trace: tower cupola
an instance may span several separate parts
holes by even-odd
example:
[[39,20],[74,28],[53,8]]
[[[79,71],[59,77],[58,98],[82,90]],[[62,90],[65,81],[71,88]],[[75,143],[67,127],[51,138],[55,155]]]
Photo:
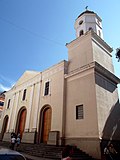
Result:
[[103,39],[102,25],[102,21],[100,17],[95,13],[93,11],[87,10],[83,12],[77,17],[77,18],[75,22],[75,23],[74,27],[76,31],[76,35],[77,39],[78,37],[83,35],[88,31],[92,30],[99,36]]

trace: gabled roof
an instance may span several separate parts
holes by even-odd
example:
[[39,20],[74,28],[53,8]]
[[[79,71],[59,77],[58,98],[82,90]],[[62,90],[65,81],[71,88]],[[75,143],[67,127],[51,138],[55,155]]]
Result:
[[40,73],[41,72],[31,71],[25,71],[24,73],[19,79],[16,83],[14,87],[22,84],[27,81],[31,79]]

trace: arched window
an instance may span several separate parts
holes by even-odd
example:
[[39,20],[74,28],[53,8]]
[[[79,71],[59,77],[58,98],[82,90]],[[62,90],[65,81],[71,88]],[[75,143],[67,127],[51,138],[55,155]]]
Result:
[[93,30],[93,28],[91,27],[89,27],[89,31]]
[[82,19],[79,23],[80,26],[83,22],[83,21]]
[[80,36],[81,36],[85,33],[84,32],[82,29],[80,32]]

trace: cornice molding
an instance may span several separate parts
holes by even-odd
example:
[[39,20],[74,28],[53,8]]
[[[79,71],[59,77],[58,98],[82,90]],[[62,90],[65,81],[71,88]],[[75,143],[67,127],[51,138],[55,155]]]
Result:
[[107,51],[107,53],[111,55],[110,53],[114,50],[101,38],[93,31],[92,30],[90,31],[92,36],[92,40],[96,43],[102,48],[106,51]]
[[96,43],[102,48],[110,55],[112,54],[110,53],[114,50],[101,38],[92,30],[85,33],[85,34],[75,39],[69,43],[66,43],[66,47],[70,49],[77,47],[82,40],[87,38],[90,37],[92,41],[94,41]]
[[65,74],[65,78],[68,78],[80,73],[90,69],[93,68],[94,68],[95,71],[99,73],[113,82],[113,83],[118,84],[120,83],[120,79],[108,70],[95,61],[96,62],[93,62],[91,63],[76,69],[77,70],[74,70],[70,72],[67,74]]
[[113,82],[113,83],[118,84],[120,83],[120,79],[112,73],[98,63],[97,62],[93,62],[95,63],[95,71],[99,73]]
[[67,74],[65,74],[65,78],[68,78],[75,75],[90,69],[93,68],[94,68],[94,62],[90,63],[81,67],[76,69],[72,71]]

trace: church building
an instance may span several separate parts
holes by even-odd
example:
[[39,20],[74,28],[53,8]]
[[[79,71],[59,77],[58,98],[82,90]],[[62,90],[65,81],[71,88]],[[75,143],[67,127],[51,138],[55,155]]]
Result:
[[112,48],[103,40],[102,20],[94,11],[86,10],[77,17],[74,27],[76,32],[76,38],[69,43],[65,43],[68,50],[68,61],[64,60],[45,70],[40,72],[30,71],[26,71],[19,79],[13,87],[13,88],[5,93],[5,99],[4,108],[0,124],[0,139],[3,141],[10,141],[11,132],[20,133],[22,142],[29,143],[43,143],[55,145],[63,145],[67,144],[71,145],[75,145],[90,155],[96,158],[101,158],[101,146],[105,143],[104,142],[120,140],[120,123],[119,119],[120,115],[120,109],[117,84],[120,83],[120,79],[115,76],[112,60]]

